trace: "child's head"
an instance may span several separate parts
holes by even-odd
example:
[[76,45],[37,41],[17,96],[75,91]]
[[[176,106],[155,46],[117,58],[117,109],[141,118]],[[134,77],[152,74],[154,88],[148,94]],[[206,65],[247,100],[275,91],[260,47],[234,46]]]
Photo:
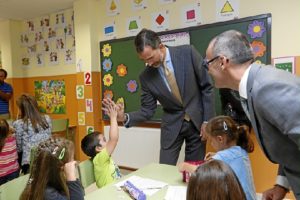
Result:
[[73,142],[63,138],[53,138],[51,137],[38,145],[35,151],[34,160],[31,169],[30,177],[27,185],[22,195],[21,199],[44,199],[44,192],[47,186],[51,187],[65,195],[69,196],[69,193],[64,172],[64,166],[65,164],[74,160],[74,146]]
[[212,160],[207,162],[199,166],[194,174],[190,178],[187,190],[187,200],[206,199],[215,199],[222,200],[233,199],[246,200],[245,195],[243,190],[236,176],[231,168],[225,163],[221,161],[212,159]]
[[249,138],[248,129],[246,126],[238,126],[238,125],[231,117],[227,116],[218,116],[213,118],[208,122],[208,123],[205,130],[209,140],[210,140],[211,144],[217,151],[225,149],[231,146],[236,145],[240,146],[248,152],[252,152],[254,148],[253,141]]
[[81,148],[84,153],[88,156],[92,158],[96,156],[96,154],[102,150],[106,145],[106,140],[103,134],[97,131],[96,131],[87,135],[82,139],[81,144]]
[[5,143],[5,140],[9,133],[9,125],[5,119],[0,119],[0,152],[1,152],[3,147]]

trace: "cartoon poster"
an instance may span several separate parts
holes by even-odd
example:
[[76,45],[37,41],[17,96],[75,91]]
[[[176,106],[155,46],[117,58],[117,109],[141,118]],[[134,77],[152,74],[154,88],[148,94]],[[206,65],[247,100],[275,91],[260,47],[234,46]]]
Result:
[[65,81],[63,80],[45,80],[43,81],[36,81],[34,82],[35,90],[35,97],[38,103],[39,108],[41,112],[51,114],[65,114],[66,112],[66,98],[65,85]]
[[239,17],[239,0],[216,0],[216,21],[223,21],[235,19]]

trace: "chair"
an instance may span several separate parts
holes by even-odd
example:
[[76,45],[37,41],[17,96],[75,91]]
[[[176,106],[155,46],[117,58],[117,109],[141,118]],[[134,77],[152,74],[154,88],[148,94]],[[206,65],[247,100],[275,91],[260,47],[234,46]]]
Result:
[[86,160],[79,163],[79,176],[81,183],[84,188],[86,188],[92,184],[96,181],[94,175],[93,162],[90,160]]
[[19,198],[23,191],[27,183],[29,178],[29,174],[26,174],[10,181],[0,186],[0,200],[12,200],[19,199]]
[[69,128],[69,120],[68,118],[66,119],[53,119],[52,122],[52,134],[55,134],[53,135],[60,133],[65,132],[65,136],[68,140],[69,138],[69,132],[68,134]]

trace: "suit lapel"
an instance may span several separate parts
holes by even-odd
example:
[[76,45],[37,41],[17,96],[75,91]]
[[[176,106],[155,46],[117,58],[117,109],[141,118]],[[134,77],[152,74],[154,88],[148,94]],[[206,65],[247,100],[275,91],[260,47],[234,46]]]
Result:
[[185,78],[184,61],[184,57],[181,56],[179,50],[175,48],[169,47],[168,46],[170,54],[170,55],[172,62],[174,70],[176,81],[182,98],[183,100],[184,94],[184,86]]

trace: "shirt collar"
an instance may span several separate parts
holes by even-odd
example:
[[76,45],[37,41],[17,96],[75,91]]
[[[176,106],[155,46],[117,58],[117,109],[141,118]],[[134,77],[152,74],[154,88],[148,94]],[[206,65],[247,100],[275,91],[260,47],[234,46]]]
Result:
[[239,92],[240,96],[246,99],[247,99],[247,85],[249,73],[251,66],[251,64],[246,70],[243,75],[240,82],[239,87]]
[[165,49],[166,47],[166,53],[165,60],[168,65],[170,61],[171,63],[171,58],[169,50],[166,46]]

